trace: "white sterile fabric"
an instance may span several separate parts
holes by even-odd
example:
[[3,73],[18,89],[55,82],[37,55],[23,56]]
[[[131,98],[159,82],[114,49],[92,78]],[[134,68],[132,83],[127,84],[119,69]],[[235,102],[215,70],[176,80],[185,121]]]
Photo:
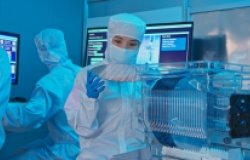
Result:
[[137,59],[137,54],[139,50],[139,48],[137,49],[130,49],[122,48],[118,47],[111,43],[110,45],[108,54],[111,61],[116,63],[127,64],[135,64]]
[[[143,132],[136,131],[134,126],[142,126],[138,123],[135,110],[140,106],[141,92],[141,82],[137,80],[137,75],[133,64],[127,64],[116,60],[114,56],[119,56],[120,53],[113,54],[113,50],[109,50],[111,43],[111,38],[115,35],[123,35],[137,39],[140,41],[145,31],[145,23],[135,16],[128,14],[120,14],[110,18],[108,35],[109,39],[105,62],[85,67],[77,76],[73,89],[68,98],[65,107],[65,109],[69,123],[74,129],[80,137],[81,151],[77,159],[82,160],[108,160],[114,155],[131,151],[145,147]],[[87,93],[86,83],[88,70],[94,73],[105,81],[105,89],[100,94],[98,98],[89,98],[86,93]]]
[[109,63],[118,63],[131,64],[135,64],[138,52],[139,49],[132,50],[130,49],[123,49],[113,45],[111,42],[112,42],[112,38],[117,35],[129,37],[139,41],[140,43],[142,40],[145,32],[146,24],[141,19],[130,14],[124,13],[123,13],[111,17],[109,21],[108,28],[108,44],[107,49],[105,55],[106,56],[105,61]]
[[138,125],[135,109],[139,107],[141,95],[141,82],[125,82],[105,80],[105,88],[103,92],[101,92],[98,99],[88,98],[86,94],[86,85],[87,70],[91,70],[91,68],[84,68],[77,77],[74,87],[65,105],[65,108],[69,123],[70,123],[80,137],[81,148],[81,152],[77,159],[82,160],[82,159],[95,160],[106,160],[117,154],[139,149],[145,147],[143,133],[138,132],[131,126]]
[[42,62],[48,66],[50,68],[54,65],[62,63],[69,58],[68,57],[68,56],[66,44],[64,39],[64,35],[62,32],[62,31],[55,29],[46,29],[42,31],[35,37],[35,42],[39,56]]
[[[17,132],[26,131],[37,128],[45,124],[47,124],[49,134],[45,139],[34,141],[33,143],[23,147],[23,152],[18,153],[13,160],[19,160],[40,159],[44,160],[55,159],[75,159],[79,152],[79,148],[78,137],[72,128],[68,124],[65,112],[64,111],[64,104],[73,86],[74,80],[80,69],[80,67],[73,64],[67,57],[68,54],[66,49],[64,40],[61,36],[62,32],[54,29],[48,29],[38,34],[44,37],[43,42],[49,50],[43,51],[37,45],[42,62],[49,66],[50,72],[44,76],[37,82],[30,99],[28,102],[22,105],[17,104],[7,108],[6,111],[6,115],[4,119],[4,124],[6,129]],[[58,50],[53,48],[60,48]],[[57,57],[56,59],[51,57]],[[57,45],[53,46],[50,45]]]

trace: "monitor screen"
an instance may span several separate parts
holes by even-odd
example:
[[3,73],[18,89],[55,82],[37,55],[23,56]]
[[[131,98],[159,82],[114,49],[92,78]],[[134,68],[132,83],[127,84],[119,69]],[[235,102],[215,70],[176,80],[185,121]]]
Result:
[[19,45],[19,37],[21,37],[17,34],[5,32],[0,31],[0,47],[1,47],[7,52],[10,62],[11,70],[11,74],[12,84],[17,84],[17,80],[18,76],[17,77],[18,67],[18,63]]
[[104,60],[106,47],[107,43],[107,28],[89,28],[87,32],[87,43],[86,48],[87,46],[86,53],[87,51],[86,61],[86,65],[102,62]]
[[[145,35],[139,50],[137,62],[138,64],[153,63],[183,62],[189,59],[191,51],[191,47],[193,28],[193,22],[182,22],[180,23],[174,23],[156,24],[148,25]],[[86,44],[87,50],[86,65],[102,62],[105,56],[105,52],[107,41],[107,28],[89,28],[87,34],[87,46]]]

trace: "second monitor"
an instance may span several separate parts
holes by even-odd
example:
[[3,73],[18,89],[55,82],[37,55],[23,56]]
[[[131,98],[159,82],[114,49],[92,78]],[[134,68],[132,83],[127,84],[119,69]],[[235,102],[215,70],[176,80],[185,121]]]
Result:
[[[191,47],[193,28],[193,22],[182,22],[180,23],[172,23],[158,24],[148,25],[145,35],[139,50],[137,62],[138,64],[151,63],[158,63],[177,62],[181,62],[186,61],[189,59],[191,51]],[[89,28],[87,32],[87,47],[86,61],[85,65],[87,65],[102,62],[105,57],[105,53],[107,42],[107,28]]]
[[8,55],[10,63],[11,69],[11,76],[12,84],[17,84],[18,80],[18,65],[19,47],[20,35],[18,34],[6,32],[0,31],[0,47],[4,49]]

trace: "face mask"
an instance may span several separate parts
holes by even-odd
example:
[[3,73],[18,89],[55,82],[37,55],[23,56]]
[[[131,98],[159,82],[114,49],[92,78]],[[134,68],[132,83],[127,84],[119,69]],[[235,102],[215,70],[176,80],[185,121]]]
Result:
[[139,49],[133,49],[133,50],[121,48],[116,46],[111,43],[110,46],[108,55],[111,62],[115,63],[126,64],[135,64],[136,62],[136,60],[138,52]]

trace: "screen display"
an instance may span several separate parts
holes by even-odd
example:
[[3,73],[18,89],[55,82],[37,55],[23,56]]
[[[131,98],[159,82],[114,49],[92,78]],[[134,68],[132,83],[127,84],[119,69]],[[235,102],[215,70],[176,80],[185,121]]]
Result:
[[[191,45],[193,29],[193,22],[183,22],[181,23],[174,23],[158,24],[148,25],[143,41],[142,41],[138,55],[137,64],[153,63],[158,63],[179,62],[183,62],[188,60],[191,52]],[[86,65],[102,62],[105,56],[105,51],[107,43],[107,28],[89,28],[87,34],[87,50]]]
[[18,76],[17,77],[18,67],[18,63],[19,41],[19,36],[18,34],[3,32],[0,31],[0,47],[4,49],[7,53],[9,58],[11,69],[11,74],[12,84],[17,84],[17,80]]
[[88,29],[87,36],[87,52],[86,63],[87,65],[101,62],[104,60],[106,47],[107,43],[107,29],[105,28],[96,28],[92,29]]

